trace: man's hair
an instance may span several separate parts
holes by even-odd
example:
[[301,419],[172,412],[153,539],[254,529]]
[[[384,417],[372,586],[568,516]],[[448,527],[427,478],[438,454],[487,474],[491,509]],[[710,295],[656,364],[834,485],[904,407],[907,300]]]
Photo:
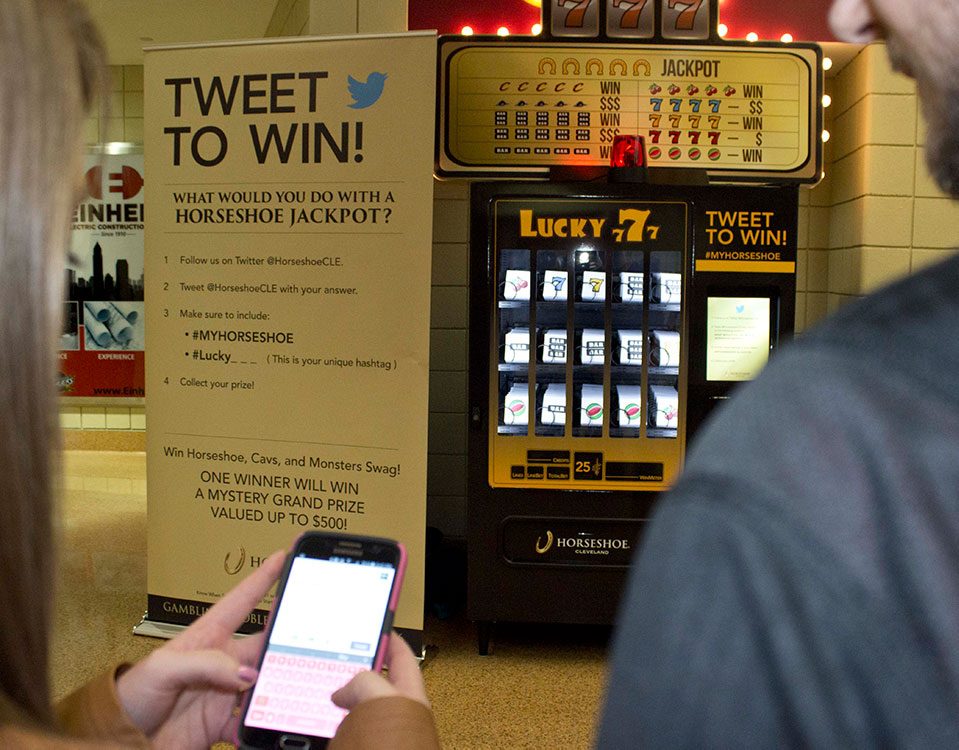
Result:
[[78,0],[1,0],[0,5],[0,296],[4,308],[0,315],[0,600],[3,610],[0,626],[0,723],[17,719],[44,724],[52,723],[48,660],[55,563],[52,534],[55,479],[59,450],[54,351],[64,305],[64,263],[68,250],[68,226],[81,175],[81,132],[95,101],[105,101],[105,56],[95,28]]

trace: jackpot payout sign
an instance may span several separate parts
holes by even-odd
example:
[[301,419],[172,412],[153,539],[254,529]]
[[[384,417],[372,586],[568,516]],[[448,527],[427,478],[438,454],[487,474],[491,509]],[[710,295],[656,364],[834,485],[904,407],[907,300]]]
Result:
[[[145,56],[146,148],[153,216],[147,232],[147,322],[152,346],[148,370],[148,622],[187,624],[271,553],[307,530],[396,537],[408,547],[410,563],[395,625],[412,630],[422,630],[425,512],[435,37],[418,33],[392,36],[302,39],[149,49]],[[263,624],[262,610],[247,625]]]
[[821,177],[820,49],[815,45],[700,45],[582,43],[466,40],[451,37],[440,40],[440,135],[437,153],[438,170],[450,174],[537,174],[554,165],[609,166],[613,138],[619,134],[644,135],[650,167],[700,169],[731,179],[755,180],[765,176],[813,183]]

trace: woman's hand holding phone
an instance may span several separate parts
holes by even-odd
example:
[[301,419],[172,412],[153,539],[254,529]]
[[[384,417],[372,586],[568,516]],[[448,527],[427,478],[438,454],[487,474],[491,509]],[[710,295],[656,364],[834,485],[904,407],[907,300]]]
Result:
[[121,704],[129,717],[151,740],[156,748],[207,748],[214,742],[231,741],[235,736],[238,719],[234,714],[238,692],[248,689],[256,679],[257,673],[254,666],[263,647],[263,634],[235,640],[234,633],[275,583],[283,567],[285,551],[277,551],[182,633],[122,673],[117,680],[117,691]]
[[387,676],[368,671],[359,673],[346,685],[332,694],[333,703],[350,711],[362,702],[382,697],[403,696],[417,701],[429,708],[430,706],[421,672],[414,654],[406,642],[395,631],[390,634],[389,644],[384,663],[388,671]]

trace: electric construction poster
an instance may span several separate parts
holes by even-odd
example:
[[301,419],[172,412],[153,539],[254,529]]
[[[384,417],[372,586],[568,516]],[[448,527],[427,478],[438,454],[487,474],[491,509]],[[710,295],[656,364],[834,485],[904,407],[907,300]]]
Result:
[[144,170],[142,153],[90,154],[86,158],[82,200],[74,210],[71,237],[71,254],[67,261],[65,288],[66,297],[63,329],[60,340],[58,383],[61,395],[71,397],[124,398],[144,396]]
[[[423,603],[435,44],[432,33],[389,36],[286,40],[147,50],[145,58],[146,145],[151,220],[147,232],[147,323],[151,344],[148,372],[148,621],[187,624],[275,550],[288,547],[300,533],[313,530],[389,536],[406,544],[410,562],[395,625],[421,631]],[[262,626],[265,614],[259,611],[248,626]]]

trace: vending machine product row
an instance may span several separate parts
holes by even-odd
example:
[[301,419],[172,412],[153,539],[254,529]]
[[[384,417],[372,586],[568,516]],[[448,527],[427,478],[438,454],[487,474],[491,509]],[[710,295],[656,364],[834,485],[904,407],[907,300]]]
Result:
[[613,619],[628,566],[657,494],[676,481],[691,433],[736,382],[751,378],[794,324],[797,196],[796,187],[701,187],[604,183],[477,183],[472,189],[468,542],[468,613],[479,625],[479,650],[487,653],[491,623],[498,621],[609,623]]

